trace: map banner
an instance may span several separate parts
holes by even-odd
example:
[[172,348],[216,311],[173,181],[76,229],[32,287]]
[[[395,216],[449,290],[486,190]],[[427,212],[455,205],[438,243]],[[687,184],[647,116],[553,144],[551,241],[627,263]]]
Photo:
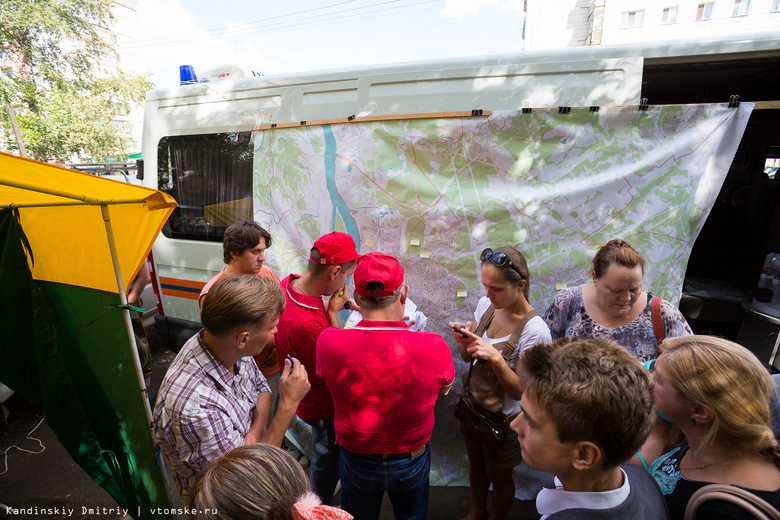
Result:
[[[446,323],[472,319],[475,306],[484,293],[479,280],[480,252],[487,247],[513,246],[524,254],[531,272],[531,304],[542,314],[558,289],[590,282],[591,260],[598,248],[613,238],[624,238],[645,256],[644,289],[678,303],[690,252],[722,186],[754,105],[742,102],[735,108],[726,104],[655,106],[643,111],[633,107],[572,108],[569,114],[553,109],[491,112],[489,116],[336,123],[257,131],[254,137],[254,218],[274,235],[268,261],[281,273],[303,273],[312,243],[321,235],[335,230],[351,234],[361,254],[379,250],[397,257],[405,269],[410,298],[427,317],[427,330],[441,334],[452,347],[458,373],[466,371]],[[448,397],[437,403],[432,484],[465,486],[467,462],[452,410],[460,392],[459,379]],[[518,477],[518,497],[528,498]]]

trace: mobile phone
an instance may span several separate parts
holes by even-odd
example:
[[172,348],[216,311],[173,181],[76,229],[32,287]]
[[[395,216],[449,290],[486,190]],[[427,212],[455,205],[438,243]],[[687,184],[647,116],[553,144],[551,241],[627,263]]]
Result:
[[466,336],[466,334],[464,334],[461,328],[457,326],[454,326],[453,329],[456,332],[462,335],[462,336]]

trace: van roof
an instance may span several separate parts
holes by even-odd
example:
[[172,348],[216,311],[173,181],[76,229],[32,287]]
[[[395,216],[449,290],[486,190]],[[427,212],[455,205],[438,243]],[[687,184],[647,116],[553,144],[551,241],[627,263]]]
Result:
[[[490,55],[374,65],[347,68],[327,69],[251,77],[228,78],[218,83],[263,83],[279,86],[331,79],[337,81],[342,78],[359,76],[364,72],[375,74],[389,74],[403,72],[413,72],[482,66],[499,66],[513,64],[546,63],[560,63],[615,58],[643,57],[648,64],[658,65],[662,64],[726,60],[730,54],[739,55],[743,58],[746,52],[753,57],[780,57],[780,34],[774,32],[736,35],[723,38],[701,39],[615,45],[590,46]],[[161,98],[171,97],[171,90],[207,88],[200,84],[154,89],[148,99],[156,99],[155,92],[159,92]]]

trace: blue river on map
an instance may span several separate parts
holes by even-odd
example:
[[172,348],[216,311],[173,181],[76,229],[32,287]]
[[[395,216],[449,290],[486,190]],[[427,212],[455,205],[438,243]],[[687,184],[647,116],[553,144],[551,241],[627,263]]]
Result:
[[347,233],[352,236],[359,251],[360,245],[358,226],[337,190],[335,178],[335,164],[337,153],[337,147],[336,142],[331,125],[323,125],[323,132],[325,140],[325,146],[324,163],[326,174],[326,183],[334,210],[330,228],[335,231],[336,213],[340,215],[344,223]]

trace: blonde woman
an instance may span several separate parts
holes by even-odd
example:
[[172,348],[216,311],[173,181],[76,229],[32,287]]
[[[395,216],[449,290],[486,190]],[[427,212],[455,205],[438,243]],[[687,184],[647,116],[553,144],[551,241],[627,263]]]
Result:
[[[780,472],[777,441],[770,427],[769,398],[775,387],[767,371],[754,355],[742,346],[724,339],[707,336],[685,336],[666,340],[653,373],[655,409],[679,426],[685,437],[683,444],[657,459],[649,468],[664,493],[672,520],[683,519],[686,506],[690,498],[699,488],[712,483],[735,485],[746,489],[775,506],[780,508]],[[695,518],[703,519],[753,519],[751,515],[730,504],[714,501],[703,505]]]
[[271,445],[256,443],[236,448],[212,462],[199,476],[191,491],[192,500],[191,507],[197,520],[241,520],[245,519],[262,520],[350,520],[354,518],[344,511],[321,504],[317,496],[312,493],[308,477],[296,460],[284,450]]

